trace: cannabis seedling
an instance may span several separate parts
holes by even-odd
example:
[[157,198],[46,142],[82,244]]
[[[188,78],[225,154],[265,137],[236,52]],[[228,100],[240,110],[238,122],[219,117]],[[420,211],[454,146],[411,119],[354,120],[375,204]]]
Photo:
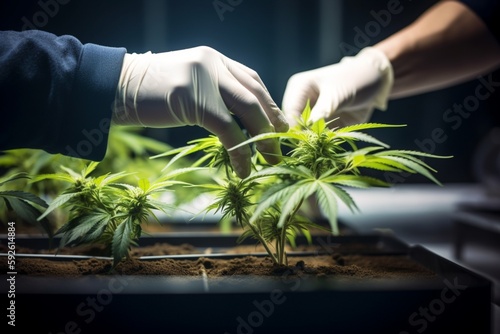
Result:
[[[13,211],[17,217],[30,224],[35,225],[41,224],[41,225],[50,238],[52,235],[49,223],[46,218],[39,221],[37,219],[48,205],[45,201],[33,193],[17,190],[4,190],[0,192],[0,207],[3,217],[0,217],[6,221],[8,221],[8,213]],[[0,179],[0,188],[7,184],[22,179],[30,179],[27,173],[17,173],[1,178]]]
[[37,219],[43,219],[57,208],[63,207],[70,210],[70,220],[55,233],[61,236],[60,246],[94,243],[100,243],[106,245],[113,257],[113,267],[129,255],[130,246],[138,244],[136,242],[143,233],[141,224],[146,223],[152,218],[158,220],[154,211],[166,212],[173,209],[171,205],[160,201],[154,198],[155,194],[168,191],[170,186],[183,182],[174,180],[176,176],[189,172],[191,169],[181,169],[164,175],[152,182],[146,179],[140,179],[137,186],[119,181],[129,174],[124,172],[110,173],[96,177],[90,176],[99,163],[92,162],[79,173],[65,167],[61,167],[63,172],[36,176],[35,182],[47,179],[54,179],[67,182],[71,185],[52,201],[45,212]]
[[[363,169],[372,169],[381,171],[419,173],[436,183],[441,184],[431,173],[436,171],[420,158],[444,158],[444,157],[411,150],[390,150],[388,145],[361,130],[405,126],[374,123],[366,123],[337,128],[322,120],[310,122],[311,108],[307,105],[297,125],[285,133],[269,133],[258,135],[231,149],[255,143],[260,140],[277,139],[289,152],[282,157],[282,162],[274,166],[268,165],[257,151],[253,159],[254,170],[250,176],[242,180],[238,178],[232,170],[227,155],[221,143],[214,137],[193,141],[188,146],[176,150],[175,159],[197,152],[207,152],[198,160],[197,165],[209,161],[207,168],[224,167],[224,173],[213,178],[214,183],[197,185],[215,191],[215,201],[206,210],[222,211],[224,217],[231,215],[244,230],[239,241],[249,237],[257,239],[265,248],[274,263],[281,265],[288,263],[285,248],[287,242],[293,246],[296,235],[302,232],[310,241],[310,228],[322,228],[300,214],[300,210],[306,200],[312,197],[316,199],[318,206],[330,223],[331,232],[335,235],[339,234],[337,220],[339,200],[353,211],[359,210],[345,187],[367,188],[391,186],[387,182],[375,177],[363,175]],[[366,144],[363,148],[360,143]]]

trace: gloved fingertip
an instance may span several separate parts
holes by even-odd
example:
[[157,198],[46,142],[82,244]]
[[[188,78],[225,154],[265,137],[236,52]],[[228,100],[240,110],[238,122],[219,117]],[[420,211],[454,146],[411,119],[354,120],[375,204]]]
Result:
[[241,163],[237,161],[233,161],[232,164],[233,168],[235,172],[239,178],[243,179],[249,176],[251,171],[250,164],[241,164]]
[[329,120],[329,119],[331,115],[323,110],[319,109],[314,109],[311,111],[310,120],[313,122],[315,122],[321,119]]
[[278,140],[269,139],[267,140],[263,140],[256,143],[258,151],[263,155],[263,156],[266,161],[271,164],[276,164],[280,162],[281,162],[282,158],[280,146]]
[[247,147],[242,147],[229,153],[231,164],[237,176],[243,179],[249,176],[251,172],[251,150]]
[[285,117],[284,115],[281,115],[276,125],[275,126],[276,131],[279,132],[286,132],[288,131],[290,127],[290,123],[289,122]]

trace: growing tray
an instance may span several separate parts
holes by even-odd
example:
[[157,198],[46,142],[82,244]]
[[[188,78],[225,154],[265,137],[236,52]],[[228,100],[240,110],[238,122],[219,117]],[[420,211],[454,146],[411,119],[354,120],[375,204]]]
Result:
[[[319,236],[312,239],[316,242],[325,242],[351,253],[359,252],[371,256],[404,255],[436,273],[436,279],[414,280],[362,280],[352,281],[332,277],[318,278],[291,278],[287,276],[264,278],[236,276],[223,278],[154,276],[90,276],[77,278],[40,277],[16,275],[16,298],[17,330],[35,325],[37,332],[52,333],[251,333],[443,333],[463,332],[463,328],[474,328],[474,333],[491,333],[491,281],[420,246],[410,246],[391,236],[375,234],[332,237]],[[234,245],[237,236],[183,233],[140,238],[140,245],[162,242],[180,244],[188,242],[201,249],[205,247],[221,250]],[[38,242],[46,246],[47,240],[21,237],[17,241],[20,246],[31,247]],[[36,254],[16,254],[20,257],[27,256],[76,261],[83,257],[65,257]],[[204,257],[239,257],[247,254],[225,254],[221,252],[210,254],[199,254]],[[162,257],[196,259],[196,254]],[[7,275],[1,278],[2,291],[7,291]],[[367,246],[364,252],[360,247],[349,247],[354,244]],[[142,257],[143,262],[160,257]],[[294,255],[309,256],[316,255],[304,253]],[[254,252],[253,256],[265,256]]]

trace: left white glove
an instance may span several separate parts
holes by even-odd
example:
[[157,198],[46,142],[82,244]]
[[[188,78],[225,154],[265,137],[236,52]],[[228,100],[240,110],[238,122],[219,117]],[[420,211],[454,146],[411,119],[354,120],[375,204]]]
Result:
[[329,121],[338,117],[339,119],[333,122],[332,126],[343,126],[366,122],[371,117],[374,107],[384,111],[387,107],[387,100],[393,84],[393,73],[391,64],[383,52],[368,46],[353,57],[344,57],[339,63],[295,74],[289,78],[284,94],[282,108],[290,124],[295,124],[309,100],[311,104],[311,119],[315,121],[321,118]]
[[[162,53],[126,54],[118,87],[114,110],[113,123],[120,125],[136,125],[159,128],[178,127],[188,125],[197,125],[203,127],[217,136],[227,150],[248,139],[238,125],[232,114],[237,116],[252,137],[262,133],[288,130],[288,124],[283,114],[271,97],[262,81],[256,72],[208,47],[197,47],[189,49]],[[241,177],[249,176],[251,169],[251,147],[244,146],[236,150],[229,151],[231,162],[237,174]],[[267,140],[258,142],[257,147],[269,163],[278,163],[281,152],[278,140]]]

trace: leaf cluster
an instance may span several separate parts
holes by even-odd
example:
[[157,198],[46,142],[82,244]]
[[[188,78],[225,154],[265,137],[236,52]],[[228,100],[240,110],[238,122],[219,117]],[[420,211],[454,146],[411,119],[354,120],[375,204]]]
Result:
[[183,169],[164,175],[152,182],[146,179],[140,179],[137,186],[120,181],[131,173],[122,172],[114,173],[108,173],[95,177],[91,175],[98,166],[98,162],[92,162],[79,172],[61,165],[62,172],[40,175],[32,181],[37,182],[48,179],[63,181],[70,185],[53,200],[45,211],[38,219],[42,220],[58,208],[69,208],[70,212],[69,220],[56,232],[55,236],[61,236],[59,247],[74,245],[94,243],[104,244],[112,255],[114,266],[128,256],[130,249],[142,235],[142,224],[157,218],[155,213],[160,211],[166,213],[173,208],[168,204],[155,199],[154,194],[164,192],[172,186],[183,182],[174,180],[176,176],[189,172],[192,169]]
[[321,119],[315,122],[310,121],[311,110],[308,104],[303,112],[298,125],[283,133],[267,133],[258,135],[231,149],[235,149],[243,145],[253,145],[259,141],[272,139],[279,140],[282,146],[288,150],[278,165],[268,165],[257,150],[253,159],[253,171],[247,179],[239,180],[232,169],[229,160],[224,158],[223,147],[215,137],[193,141],[190,145],[169,154],[176,154],[172,160],[197,152],[207,153],[198,160],[197,165],[208,161],[207,168],[223,168],[225,174],[220,178],[214,178],[211,184],[198,184],[197,186],[214,192],[215,200],[205,211],[221,211],[224,217],[232,216],[244,230],[240,240],[250,237],[254,238],[264,246],[275,263],[286,264],[285,244],[295,245],[295,236],[302,234],[310,237],[310,228],[324,228],[300,215],[300,209],[307,200],[312,197],[316,200],[318,206],[330,223],[330,230],[335,236],[339,234],[337,219],[339,203],[342,203],[355,212],[358,208],[346,188],[390,187],[390,184],[380,178],[364,175],[365,169],[396,172],[419,173],[440,186],[439,182],[433,175],[436,171],[423,160],[423,158],[447,158],[418,151],[389,149],[388,145],[364,131],[379,128],[392,128],[405,126],[376,123],[363,123],[339,128]]
[[[92,161],[59,154],[51,154],[43,150],[29,149],[13,149],[5,151],[0,154],[0,168],[3,172],[2,178],[14,177],[10,181],[2,186],[3,190],[22,191],[27,192],[49,201],[65,191],[69,184],[66,179],[56,178],[47,178],[42,182],[31,182],[31,176],[59,173],[61,165],[73,170],[81,170]],[[111,173],[117,173],[123,171],[134,171],[134,173],[127,173],[121,180],[128,183],[135,184],[139,176],[143,178],[155,178],[161,175],[161,161],[153,161],[149,159],[150,154],[156,154],[170,150],[170,146],[158,140],[146,136],[141,132],[144,128],[128,127],[112,127],[110,131],[106,156],[95,168],[94,173],[100,174]],[[47,223],[51,225],[50,229],[54,230],[61,226],[68,218],[66,212],[62,210],[58,210],[57,214],[51,215],[51,220]],[[6,210],[1,210],[0,215],[0,220],[7,220]],[[20,223],[25,220],[20,212],[15,218]],[[21,174],[28,176],[19,178],[15,176]]]
[[[7,190],[9,189],[0,191],[0,209],[6,216],[2,218],[9,220],[7,216],[9,212],[14,212],[22,221],[35,226],[40,224],[46,233],[51,237],[52,235],[48,220],[43,218],[39,222],[38,219],[44,209],[48,207],[48,205],[43,199],[32,193],[20,190]],[[0,188],[3,188],[10,183],[23,179],[30,179],[27,173],[16,173],[0,178]]]

